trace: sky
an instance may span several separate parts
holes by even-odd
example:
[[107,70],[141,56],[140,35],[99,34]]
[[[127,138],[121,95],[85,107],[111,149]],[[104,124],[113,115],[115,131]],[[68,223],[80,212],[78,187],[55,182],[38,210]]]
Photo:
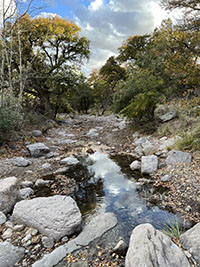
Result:
[[152,32],[155,27],[160,25],[162,19],[166,16],[166,12],[159,7],[159,0],[60,0],[54,1],[52,0],[45,12],[50,13],[56,13],[64,18],[73,20],[81,29],[81,34],[89,39],[91,43],[91,54],[89,62],[84,65],[83,70],[87,75],[92,72],[93,69],[101,67],[111,55],[118,55],[118,49],[127,38],[131,36],[148,33]]
[[[159,5],[160,0],[46,0],[46,8],[43,9],[41,15],[46,16],[50,13],[58,15],[65,19],[73,20],[81,29],[81,34],[89,39],[91,43],[91,53],[90,60],[84,66],[82,70],[87,75],[92,72],[93,69],[101,67],[111,55],[118,55],[118,49],[127,38],[131,36],[149,33],[152,32],[155,27],[159,26],[163,18],[166,18],[167,14]],[[4,0],[0,0],[1,3]]]

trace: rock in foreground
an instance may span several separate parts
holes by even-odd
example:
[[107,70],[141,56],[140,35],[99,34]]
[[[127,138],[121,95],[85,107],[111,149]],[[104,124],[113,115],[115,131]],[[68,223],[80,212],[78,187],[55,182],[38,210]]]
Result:
[[0,211],[6,214],[10,212],[17,201],[19,197],[18,184],[17,178],[15,177],[7,177],[9,178],[1,179],[0,180]]
[[17,203],[14,208],[13,215],[13,219],[18,223],[27,225],[36,229],[41,233],[47,236],[52,238],[56,241],[60,240],[63,236],[70,235],[76,232],[80,229],[81,225],[81,214],[79,209],[75,201],[70,197],[56,195],[58,196],[37,198],[29,200],[23,200]]
[[82,246],[86,246],[91,242],[97,238],[100,237],[109,230],[116,226],[117,222],[117,220],[114,214],[112,213],[106,213],[96,217],[89,223],[75,240],[76,245]]
[[193,256],[198,263],[199,265],[200,263],[200,222],[193,227],[187,231],[183,234],[181,236],[181,243],[184,249],[187,249]]
[[24,248],[14,247],[16,246],[14,246],[8,242],[1,242],[0,245],[0,267],[9,267],[13,266],[13,265],[24,257]]
[[52,267],[59,263],[66,255],[78,250],[83,247],[88,245],[91,242],[100,237],[109,230],[116,226],[117,222],[117,220],[114,214],[112,213],[107,213],[99,215],[97,217],[93,218],[89,224],[85,226],[84,230],[75,239],[71,240],[67,243],[64,245],[57,248],[52,252],[48,254],[47,254],[41,259],[33,264],[33,267]]
[[191,267],[186,257],[182,251],[178,247],[175,243],[172,242],[170,238],[154,228],[151,224],[141,224],[135,228],[132,232],[128,251],[126,257],[126,261],[125,266],[128,267],[156,267],[154,266],[161,267]]

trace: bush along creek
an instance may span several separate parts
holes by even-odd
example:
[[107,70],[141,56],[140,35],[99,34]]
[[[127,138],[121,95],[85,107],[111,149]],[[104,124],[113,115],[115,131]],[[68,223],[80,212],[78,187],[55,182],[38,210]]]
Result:
[[47,136],[36,137],[34,143],[26,143],[27,150],[17,157],[2,159],[0,163],[5,169],[4,176],[0,181],[0,223],[1,227],[0,254],[0,266],[31,266],[35,267],[66,266],[124,266],[128,267],[141,266],[181,266],[198,266],[200,262],[200,225],[196,220],[190,221],[182,212],[176,212],[172,205],[166,205],[165,201],[170,190],[171,175],[163,173],[159,183],[156,175],[160,169],[179,163],[190,164],[193,158],[191,154],[175,150],[168,152],[165,148],[175,140],[169,138],[152,140],[148,137],[142,137],[137,133],[131,134],[131,145],[127,148],[127,139],[119,143],[127,129],[127,122],[114,116],[106,117],[82,116],[70,120],[60,127],[50,130]]

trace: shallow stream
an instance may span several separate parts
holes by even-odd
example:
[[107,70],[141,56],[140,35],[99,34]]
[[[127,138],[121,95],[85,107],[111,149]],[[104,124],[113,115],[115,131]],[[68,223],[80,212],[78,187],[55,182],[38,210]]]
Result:
[[141,174],[131,170],[129,166],[133,159],[133,158],[125,156],[113,156],[111,159],[108,155],[101,152],[95,152],[95,153],[81,159],[81,164],[72,169],[71,167],[66,176],[74,178],[77,182],[76,192],[73,195],[82,213],[85,223],[91,220],[92,217],[105,212],[113,212],[117,217],[120,227],[120,236],[128,242],[132,230],[136,225],[144,223],[151,223],[156,229],[163,229],[165,225],[171,224],[180,219],[175,215],[166,210],[162,210],[158,206],[154,205],[149,201],[154,193],[159,194],[161,197],[165,194],[158,188],[156,188],[149,184],[142,185],[141,183],[138,183],[138,179],[143,177]]

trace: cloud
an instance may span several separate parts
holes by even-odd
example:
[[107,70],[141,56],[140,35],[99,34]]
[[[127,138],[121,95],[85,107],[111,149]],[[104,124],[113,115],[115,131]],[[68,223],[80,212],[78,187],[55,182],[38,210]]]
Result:
[[58,17],[62,18],[56,13],[42,12],[38,15],[34,17],[37,18],[42,17],[45,18],[51,18]]
[[89,63],[84,67],[84,71],[88,74],[94,66],[98,68],[103,65],[110,55],[117,55],[118,49],[122,44],[122,42],[130,36],[149,33],[161,22],[163,15],[159,6],[159,0],[94,0],[87,6],[81,1],[79,1],[79,5],[73,6],[73,12],[75,23],[81,27],[82,31],[82,35],[87,37],[91,42],[91,46],[92,54]]

